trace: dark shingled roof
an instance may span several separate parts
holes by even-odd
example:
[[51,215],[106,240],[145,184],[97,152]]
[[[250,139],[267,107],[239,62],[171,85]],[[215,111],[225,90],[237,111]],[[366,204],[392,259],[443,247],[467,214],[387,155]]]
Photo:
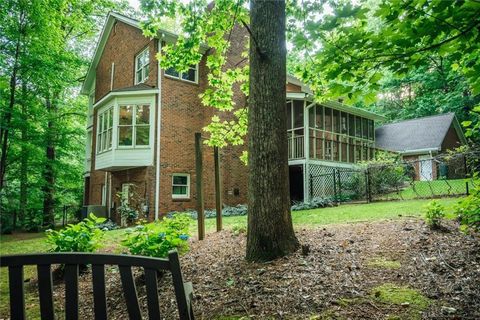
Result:
[[454,113],[447,113],[438,115],[414,119],[388,124],[378,128],[375,131],[375,143],[377,148],[381,148],[387,150],[401,152],[433,148],[441,148],[442,143],[455,117]]
[[129,87],[119,88],[112,90],[112,92],[119,92],[134,91],[145,90],[149,90],[154,89],[154,87],[147,85],[143,83],[142,83],[132,86]]

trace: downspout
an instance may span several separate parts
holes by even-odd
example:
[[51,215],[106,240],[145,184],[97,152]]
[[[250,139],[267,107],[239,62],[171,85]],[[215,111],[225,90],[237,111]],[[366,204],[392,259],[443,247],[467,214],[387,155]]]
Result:
[[[155,195],[155,220],[158,220],[159,216],[159,207],[160,185],[160,142],[161,122],[162,88],[162,83],[161,79],[162,77],[160,64],[160,60],[157,59],[158,64],[157,79],[158,96],[157,101],[157,110],[156,115],[157,113],[156,148],[156,172]],[[163,34],[162,34],[159,40],[158,45],[158,54],[161,55]]]

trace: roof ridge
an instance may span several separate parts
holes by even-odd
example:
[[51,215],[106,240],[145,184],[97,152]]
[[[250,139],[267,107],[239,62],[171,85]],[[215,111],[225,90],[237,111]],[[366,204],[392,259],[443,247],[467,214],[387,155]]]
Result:
[[425,119],[430,118],[432,118],[450,115],[456,116],[454,112],[448,112],[446,113],[441,113],[433,115],[416,118],[414,118],[402,120],[397,121],[385,124],[377,128],[381,128],[383,127],[401,123],[416,121]]

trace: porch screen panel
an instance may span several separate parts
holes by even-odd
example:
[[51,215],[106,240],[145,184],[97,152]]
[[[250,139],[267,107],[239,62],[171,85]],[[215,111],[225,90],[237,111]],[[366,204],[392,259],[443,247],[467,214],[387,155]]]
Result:
[[304,102],[299,100],[295,100],[293,104],[293,108],[294,128],[300,128],[304,126],[303,124],[304,122]]
[[324,110],[324,130],[330,132],[332,131],[332,109],[325,107]]
[[336,133],[340,133],[340,115],[338,110],[333,109],[333,131]]
[[324,128],[323,110],[323,106],[319,105],[317,105],[315,106],[316,112],[316,128],[319,129],[323,130]]
[[350,114],[348,114],[349,131],[349,136],[355,136],[355,116]]

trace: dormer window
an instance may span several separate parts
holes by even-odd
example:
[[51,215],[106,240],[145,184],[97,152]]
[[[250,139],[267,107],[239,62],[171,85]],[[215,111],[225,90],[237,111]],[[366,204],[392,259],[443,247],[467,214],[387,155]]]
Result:
[[183,72],[179,72],[174,69],[176,68],[169,68],[165,70],[165,75],[172,78],[176,78],[182,80],[195,83],[198,83],[198,64],[194,64],[196,65],[191,65],[187,71]]
[[144,82],[148,79],[149,69],[149,49],[148,47],[135,57],[135,84],[143,83]]

